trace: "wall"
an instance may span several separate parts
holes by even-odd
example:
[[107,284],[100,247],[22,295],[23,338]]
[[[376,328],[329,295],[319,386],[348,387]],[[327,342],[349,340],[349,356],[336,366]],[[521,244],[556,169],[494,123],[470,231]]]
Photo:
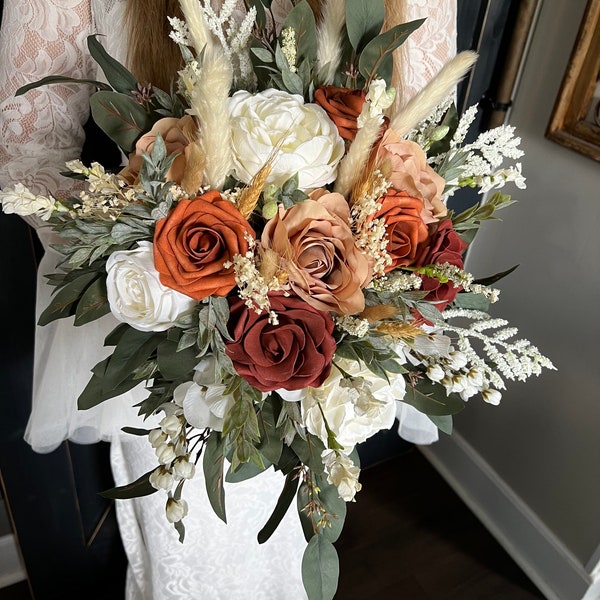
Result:
[[[505,211],[502,224],[488,223],[481,232],[470,253],[466,268],[478,276],[499,272],[519,263],[521,268],[499,284],[503,292],[495,314],[505,317],[552,359],[558,369],[526,384],[511,384],[499,408],[473,401],[455,421],[455,437],[424,451],[549,597],[564,600],[581,598],[593,579],[590,574],[600,559],[600,369],[597,363],[600,358],[600,164],[543,138],[585,7],[587,0],[544,0],[510,119],[520,133],[526,155],[522,167],[528,178],[528,190],[510,190],[520,202]],[[600,592],[594,590],[586,598],[600,598]]]

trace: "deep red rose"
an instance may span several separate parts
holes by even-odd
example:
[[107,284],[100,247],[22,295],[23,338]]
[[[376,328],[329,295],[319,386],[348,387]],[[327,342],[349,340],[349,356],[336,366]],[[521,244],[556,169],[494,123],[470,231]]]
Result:
[[236,372],[255,388],[264,392],[269,392],[277,389],[298,390],[309,386],[319,387],[329,375],[336,344],[333,337],[334,321],[328,313],[317,310],[296,296],[287,297],[282,294],[269,294],[271,308],[277,315],[280,324],[272,325],[266,312],[258,314],[238,297],[230,297],[230,317],[228,327],[233,340],[227,343],[226,352],[232,361]]
[[[445,219],[438,224],[435,231],[431,237],[430,242],[424,249],[415,262],[415,266],[419,267],[434,264],[448,263],[463,269],[464,265],[462,255],[467,247],[454,230],[451,220]],[[452,282],[442,283],[437,279],[422,275],[422,290],[430,292],[424,300],[440,302],[434,305],[442,312],[448,304],[452,302],[461,288],[455,287]]]
[[314,98],[314,102],[323,108],[336,126],[341,137],[352,142],[355,138],[358,130],[357,123],[357,119],[362,110],[366,95],[362,90],[355,89],[341,88],[333,86],[321,86],[315,91]]
[[399,192],[390,188],[383,198],[379,209],[373,217],[384,219],[388,242],[386,250],[393,262],[384,269],[388,272],[402,266],[412,266],[423,244],[428,239],[428,229],[422,218],[423,203],[420,199],[411,197],[405,192]]
[[248,249],[247,235],[255,236],[254,232],[246,220],[232,203],[222,198],[219,192],[212,190],[192,200],[181,200],[166,218],[157,221],[154,238],[154,261],[163,285],[187,295],[197,300],[201,300],[211,295],[224,296],[236,286],[233,267],[223,268],[224,263],[230,262],[236,254],[245,254]]

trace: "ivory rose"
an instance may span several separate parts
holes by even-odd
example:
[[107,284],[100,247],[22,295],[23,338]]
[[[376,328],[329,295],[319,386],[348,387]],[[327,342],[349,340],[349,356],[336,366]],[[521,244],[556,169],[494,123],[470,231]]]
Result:
[[422,245],[428,239],[428,229],[422,218],[423,202],[419,199],[410,197],[407,193],[390,189],[381,200],[379,211],[373,216],[384,220],[388,242],[386,250],[392,261],[384,270],[388,272],[402,266],[411,266],[414,262]]
[[189,297],[165,286],[161,283],[153,261],[153,246],[150,242],[139,241],[137,249],[113,252],[108,259],[106,266],[107,276],[106,282],[108,302],[112,313],[116,319],[142,331],[163,331],[173,326],[178,318],[194,309],[196,302]]
[[315,104],[305,104],[301,96],[273,89],[268,89],[255,95],[241,89],[229,99],[235,177],[248,184],[255,174],[276,154],[267,182],[280,186],[291,177],[298,173],[300,190],[313,189],[326,185],[335,179],[338,163],[344,155],[345,145],[334,124],[323,109]]
[[266,224],[261,240],[264,247],[272,249],[279,255],[283,270],[288,274],[290,287],[298,296],[317,309],[344,314],[354,314],[364,310],[364,296],[361,290],[369,280],[370,270],[368,260],[355,245],[349,222],[350,212],[345,198],[340,194],[326,192],[315,200],[309,199],[297,204],[286,210],[281,205],[277,215]]
[[447,209],[442,200],[442,196],[445,185],[445,180],[435,172],[427,162],[427,158],[420,146],[414,142],[402,139],[394,132],[388,129],[383,136],[379,144],[376,156],[376,165],[388,162],[391,169],[390,180],[394,189],[405,192],[412,197],[422,199],[424,206],[422,212],[423,221],[427,224],[435,222],[447,214]]
[[314,98],[315,103],[322,107],[327,113],[329,117],[335,124],[341,137],[349,141],[353,141],[358,130],[357,123],[358,116],[360,115],[365,101],[365,92],[358,89],[341,88],[330,85],[320,87],[315,91]]
[[129,183],[133,183],[138,176],[143,162],[142,152],[151,153],[158,133],[163,138],[168,155],[179,154],[174,160],[166,175],[166,180],[181,184],[183,179],[187,162],[189,141],[190,137],[189,133],[195,130],[194,120],[189,114],[181,118],[166,117],[159,120],[155,123],[150,131],[143,135],[136,143],[135,152],[129,155],[129,164],[120,172],[120,176]]
[[235,287],[235,278],[232,266],[224,267],[237,254],[245,254],[248,250],[247,234],[254,238],[254,231],[232,203],[223,199],[217,191],[212,190],[192,200],[181,200],[166,218],[157,221],[154,239],[154,259],[162,283],[197,300],[201,300],[211,295],[224,296]]
[[258,390],[269,392],[276,389],[297,390],[310,386],[319,387],[329,374],[336,343],[332,335],[334,324],[332,317],[327,313],[315,309],[299,298],[280,294],[270,294],[269,298],[272,311],[278,316],[279,325],[272,325],[267,312],[258,313],[237,297],[229,298],[230,310],[229,329],[232,339],[226,346],[226,353],[230,358],[237,373]]

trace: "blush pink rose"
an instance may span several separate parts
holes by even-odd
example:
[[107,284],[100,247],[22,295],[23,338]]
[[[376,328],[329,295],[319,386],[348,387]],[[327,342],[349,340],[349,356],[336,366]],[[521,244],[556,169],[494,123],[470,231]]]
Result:
[[370,279],[370,267],[367,257],[356,247],[349,224],[350,212],[347,202],[341,194],[320,191],[320,197],[303,201],[286,210],[280,205],[278,214],[266,224],[261,240],[263,246],[272,249],[280,258],[282,268],[288,274],[290,287],[298,296],[317,309],[342,314],[355,314],[363,310],[365,303],[362,289]]
[[447,215],[447,209],[442,200],[442,195],[445,185],[445,180],[433,170],[427,162],[427,158],[420,146],[414,142],[402,139],[394,132],[388,129],[383,136],[378,146],[376,157],[376,164],[381,165],[387,162],[391,168],[390,180],[394,189],[405,192],[410,196],[421,199],[424,204],[422,216],[426,224],[435,222]]
[[158,133],[164,140],[168,155],[179,154],[174,160],[166,175],[167,180],[179,184],[183,181],[187,160],[187,154],[190,138],[189,133],[195,131],[195,127],[193,119],[189,114],[181,118],[175,118],[169,117],[158,120],[153,126],[150,132],[146,133],[137,141],[135,151],[129,155],[129,163],[120,173],[121,177],[131,184],[136,180],[143,163],[142,152],[151,153]]
[[226,346],[226,353],[230,358],[237,373],[258,390],[268,392],[278,389],[297,390],[310,386],[319,388],[329,375],[336,343],[333,337],[334,321],[328,313],[316,309],[297,297],[280,294],[269,294],[271,308],[277,315],[279,324],[271,325],[268,312],[257,313],[253,308],[249,308],[238,296],[229,298],[230,308],[229,329],[232,339]]

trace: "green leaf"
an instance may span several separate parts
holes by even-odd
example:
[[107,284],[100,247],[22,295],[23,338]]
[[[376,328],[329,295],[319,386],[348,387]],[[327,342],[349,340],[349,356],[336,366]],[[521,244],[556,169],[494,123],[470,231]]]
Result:
[[123,93],[128,94],[137,89],[138,82],[131,72],[115,59],[109,55],[97,39],[95,35],[90,35],[87,39],[88,48],[91,55],[98,64],[104,73],[107,80],[116,91]]
[[[319,497],[323,505],[330,515],[330,526],[323,527],[321,532],[324,537],[333,543],[337,541],[342,532],[347,511],[347,506],[346,501],[339,496],[339,492],[336,485],[328,484],[324,477],[320,478],[320,487]],[[358,467],[360,463],[356,463]]]
[[451,415],[436,416],[432,415],[428,415],[428,417],[436,426],[440,430],[448,435],[452,435],[453,425],[453,419]]
[[116,92],[104,91],[98,91],[90,97],[90,106],[94,120],[105,133],[127,153],[132,151],[138,138],[144,133],[150,130],[155,120],[130,96]]
[[98,277],[86,290],[79,301],[77,305],[75,316],[74,325],[79,326],[83,325],[99,318],[110,312],[110,307],[108,303],[106,287],[106,281],[104,277]]
[[218,432],[213,431],[209,437],[207,442],[204,448],[203,465],[206,489],[210,503],[215,513],[222,521],[226,523],[225,494],[223,484],[223,466],[224,462],[223,445],[222,441]]
[[480,310],[478,311],[488,312],[490,306],[490,302],[486,297],[481,294],[459,292],[453,302],[453,306],[460,308],[472,310]]
[[177,532],[179,537],[178,538],[179,543],[183,543],[185,538],[185,526],[182,520],[173,523],[174,527]]
[[293,450],[303,464],[308,466],[315,474],[322,474],[324,470],[323,464],[320,456],[325,449],[323,442],[315,436],[308,434],[306,441],[297,436],[294,440],[291,446]]
[[362,52],[359,61],[359,70],[368,82],[376,76],[385,80],[390,86],[393,66],[392,55],[394,50],[404,43],[410,34],[420,27],[425,19],[420,19],[403,24],[398,25],[371,40],[366,46]]
[[54,295],[50,304],[43,312],[38,320],[38,324],[42,326],[46,325],[54,320],[71,316],[75,311],[75,304],[79,299],[87,288],[98,276],[98,272],[92,271],[81,274],[59,289],[59,291]]
[[363,47],[370,41],[380,33],[382,27],[385,15],[385,8],[383,0],[346,0],[346,26],[349,39],[355,51],[359,54]]
[[299,480],[297,474],[292,472],[288,474],[285,480],[284,486],[276,504],[275,509],[265,525],[258,534],[257,539],[260,544],[266,542],[274,532],[287,512],[296,494],[298,488]]
[[418,389],[408,384],[405,396],[402,401],[416,408],[421,412],[430,416],[442,416],[455,414],[463,410],[465,403],[457,394],[446,395],[445,389],[441,386],[423,380],[418,383]]
[[281,456],[283,444],[276,427],[275,413],[272,398],[268,398],[263,404],[257,415],[259,428],[260,442],[257,448],[262,455],[266,459],[272,464],[277,464]]
[[310,540],[305,551],[302,562],[302,573],[303,583],[308,596],[309,600],[332,600],[337,590],[339,571],[339,563],[337,553],[333,544],[322,535],[315,535]]
[[133,482],[128,484],[100,492],[101,497],[113,499],[128,499],[145,496],[155,493],[157,490],[149,483],[149,476],[153,473],[154,469],[146,473]]
[[250,479],[259,475],[271,466],[271,463],[263,464],[262,468],[251,462],[246,462],[241,464],[234,470],[230,466],[224,480],[229,483],[236,483]]
[[110,86],[105,83],[99,81],[88,79],[81,79],[57,75],[51,75],[21,87],[15,92],[15,96],[19,96],[24,94],[33,89],[46,85],[58,83],[69,83],[90,84],[101,90],[106,90],[108,91],[112,89]]
[[292,26],[296,33],[297,55],[297,64],[307,58],[311,63],[316,59],[317,45],[316,24],[313,11],[306,0],[301,0],[288,14],[282,26],[282,30]]
[[517,264],[509,269],[489,277],[475,280],[474,283],[483,285],[490,286],[507,276],[517,269],[520,265]]
[[178,380],[186,377],[191,380],[193,373],[194,367],[198,364],[197,351],[194,346],[190,346],[182,350],[178,351],[178,341],[165,340],[161,342],[157,349],[157,354],[158,368],[165,379],[174,380]]
[[254,47],[250,49],[251,53],[255,55],[258,59],[266,63],[273,63],[273,55],[271,51],[266,48],[262,47]]
[[120,429],[122,431],[129,434],[139,436],[148,436],[151,431],[151,430],[139,428],[129,427],[124,427]]

